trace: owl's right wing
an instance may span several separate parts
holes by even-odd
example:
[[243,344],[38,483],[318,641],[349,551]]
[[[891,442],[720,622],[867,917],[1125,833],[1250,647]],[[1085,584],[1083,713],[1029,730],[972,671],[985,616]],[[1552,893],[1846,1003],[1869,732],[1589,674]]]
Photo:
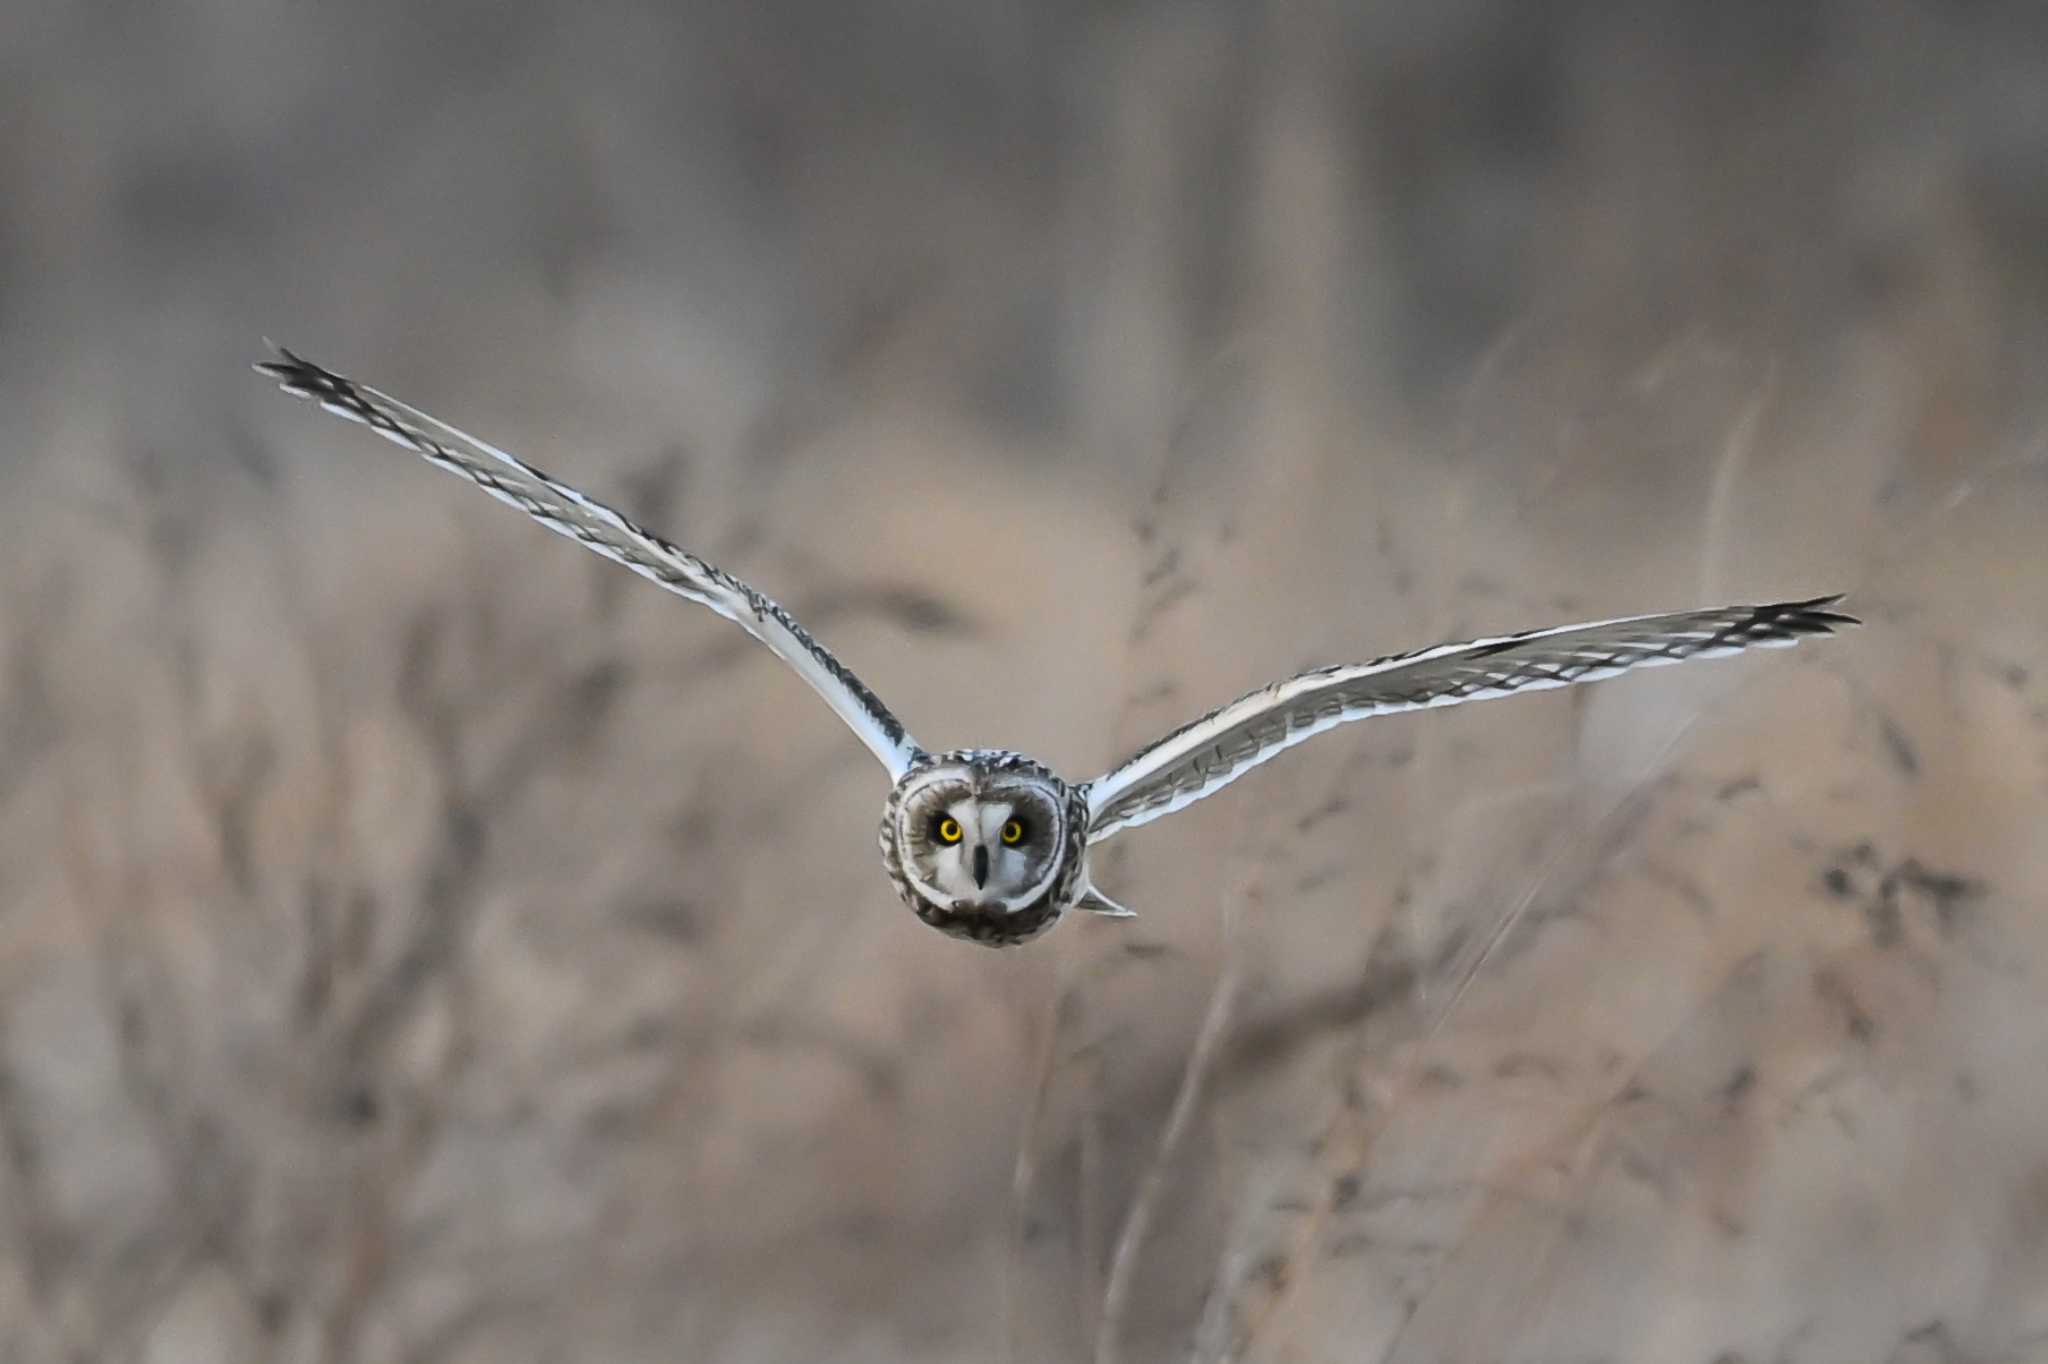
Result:
[[278,379],[285,392],[312,399],[328,412],[365,425],[380,435],[475,483],[494,497],[681,596],[700,603],[740,625],[800,675],[883,763],[893,782],[907,771],[922,750],[880,700],[781,606],[736,577],[679,548],[526,463],[388,395],[340,376],[279,347],[277,360],[256,364],[257,371]]
[[1443,645],[1360,664],[1321,668],[1260,688],[1166,736],[1088,785],[1090,843],[1161,817],[1212,794],[1262,762],[1330,728],[1369,716],[1444,706],[1608,678],[1634,668],[1725,656],[1752,647],[1783,647],[1858,621],[1833,609],[1839,595],[1804,601],[1681,612],[1582,624]]

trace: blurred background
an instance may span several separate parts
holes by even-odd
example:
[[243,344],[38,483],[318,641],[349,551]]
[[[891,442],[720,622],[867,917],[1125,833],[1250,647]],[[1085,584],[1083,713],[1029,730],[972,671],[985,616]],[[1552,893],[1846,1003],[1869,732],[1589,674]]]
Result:
[[[15,1361],[2023,1361],[2048,1355],[2048,10],[2027,0],[1836,3],[765,3],[351,6],[180,1],[8,8],[0,33],[0,1359]],[[885,780],[829,711],[745,637],[250,374],[266,336],[386,389],[588,488],[787,602],[932,745],[1014,745],[1080,780],[1189,716],[1295,667],[1573,619],[1845,590],[1865,629],[1793,650],[1344,729],[1097,853],[1101,882],[1141,918],[1067,923],[1028,950],[993,954],[925,930],[890,893],[873,851]]]

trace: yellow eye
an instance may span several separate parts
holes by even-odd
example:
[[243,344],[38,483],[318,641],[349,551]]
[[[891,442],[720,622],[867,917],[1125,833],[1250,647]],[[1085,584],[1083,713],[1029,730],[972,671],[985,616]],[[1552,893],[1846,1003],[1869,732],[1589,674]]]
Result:
[[936,827],[936,834],[941,842],[950,845],[960,843],[962,836],[962,830],[960,825],[956,820],[949,817],[941,820]]
[[1020,821],[1012,819],[1005,824],[1000,833],[1001,841],[1006,845],[1014,845],[1022,841],[1024,834],[1024,827]]

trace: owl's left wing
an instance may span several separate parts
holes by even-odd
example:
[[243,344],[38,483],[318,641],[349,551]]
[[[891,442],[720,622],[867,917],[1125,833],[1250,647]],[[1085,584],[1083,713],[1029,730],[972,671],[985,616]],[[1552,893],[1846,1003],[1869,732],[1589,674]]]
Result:
[[1841,598],[1837,594],[1803,601],[1672,613],[1582,624],[1437,646],[1361,664],[1321,668],[1260,688],[1170,734],[1088,785],[1091,843],[1166,815],[1211,794],[1282,751],[1340,724],[1382,714],[1436,707],[1604,679],[1635,668],[1726,656],[1751,647],[1782,647],[1859,621],[1831,609]]
[[656,536],[626,517],[510,455],[388,395],[333,373],[279,346],[277,360],[256,364],[255,369],[279,380],[285,392],[312,399],[328,412],[365,425],[383,437],[465,478],[554,531],[574,539],[674,593],[707,606],[736,623],[771,650],[811,686],[887,768],[892,781],[903,776],[921,749],[881,701],[779,604],[736,577]]

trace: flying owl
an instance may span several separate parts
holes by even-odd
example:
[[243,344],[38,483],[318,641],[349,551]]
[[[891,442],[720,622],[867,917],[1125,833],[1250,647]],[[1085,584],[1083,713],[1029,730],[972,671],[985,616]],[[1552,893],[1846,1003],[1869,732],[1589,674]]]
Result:
[[1021,753],[980,747],[930,753],[859,679],[780,605],[742,581],[508,454],[392,397],[322,368],[280,347],[277,359],[255,366],[282,386],[470,480],[493,496],[666,588],[734,621],[801,676],[880,761],[891,781],[878,840],[884,869],[905,903],[922,921],[953,937],[997,947],[1022,944],[1044,933],[1070,908],[1120,918],[1133,914],[1093,885],[1087,859],[1095,844],[1210,796],[1246,772],[1328,729],[1370,716],[1449,705],[1605,679],[1632,669],[1729,655],[1751,647],[1782,647],[1859,622],[1833,609],[1840,596],[1632,617],[1478,639],[1311,670],[1252,691],[1154,742],[1099,777],[1075,784]]

